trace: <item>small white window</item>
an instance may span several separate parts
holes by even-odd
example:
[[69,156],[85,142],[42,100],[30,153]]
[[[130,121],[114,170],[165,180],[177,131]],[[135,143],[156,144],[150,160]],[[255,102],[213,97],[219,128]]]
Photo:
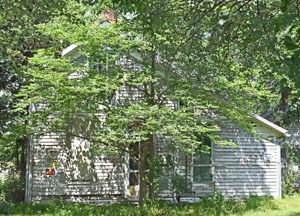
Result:
[[201,139],[202,144],[200,145],[198,149],[196,149],[196,153],[193,156],[193,182],[211,182],[213,181],[212,168],[212,142],[210,138],[206,134],[202,134],[198,136],[198,139]]

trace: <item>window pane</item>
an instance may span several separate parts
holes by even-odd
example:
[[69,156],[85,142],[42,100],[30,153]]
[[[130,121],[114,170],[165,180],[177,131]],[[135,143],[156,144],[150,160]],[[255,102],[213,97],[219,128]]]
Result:
[[205,182],[212,181],[212,176],[211,167],[194,167],[193,170],[193,177],[194,181],[199,182]]
[[[212,155],[211,150],[211,141],[207,134],[202,134],[198,136],[199,141],[202,143],[196,151],[196,152],[193,156],[193,164],[196,165],[210,164],[212,163],[211,156]],[[212,177],[212,168],[207,166],[202,166],[200,167],[193,167],[193,181],[198,182],[211,182],[213,178]]]
[[129,169],[132,170],[138,170],[138,166],[139,150],[139,143],[132,143],[134,144],[130,144],[130,148],[129,151],[130,149],[129,160]]
[[211,141],[208,136],[202,135],[198,138],[201,139],[202,143],[196,151],[196,153],[193,158],[194,158],[194,164],[211,164]]
[[138,161],[134,158],[130,158],[129,161],[129,166],[130,170],[138,170]]
[[139,176],[138,173],[131,172],[129,175],[129,186],[139,185],[138,184],[138,180]]
[[205,153],[199,152],[201,153],[196,153],[193,158],[194,158],[194,164],[211,164],[211,155],[207,153]]

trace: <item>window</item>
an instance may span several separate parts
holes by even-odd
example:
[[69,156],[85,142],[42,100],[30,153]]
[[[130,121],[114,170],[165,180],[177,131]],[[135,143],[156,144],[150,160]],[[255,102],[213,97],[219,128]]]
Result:
[[129,165],[129,186],[131,186],[138,185],[139,183],[138,167],[139,151],[139,147],[140,149],[139,143],[132,143],[134,144],[130,144]]
[[95,58],[91,58],[93,59],[89,60],[89,66],[92,71],[96,71],[97,72],[101,71],[104,67],[104,65],[102,64],[100,64],[100,60]]
[[201,139],[202,144],[199,147],[196,151],[196,152],[193,156],[193,181],[196,182],[211,182],[213,181],[212,170],[212,143],[210,139],[207,135],[203,134],[202,134],[198,136],[198,139]]
[[131,143],[129,147],[129,162],[128,178],[127,193],[126,197],[127,196],[130,198],[135,197],[136,199],[139,195],[139,164],[140,144],[141,143],[137,142],[135,143]]

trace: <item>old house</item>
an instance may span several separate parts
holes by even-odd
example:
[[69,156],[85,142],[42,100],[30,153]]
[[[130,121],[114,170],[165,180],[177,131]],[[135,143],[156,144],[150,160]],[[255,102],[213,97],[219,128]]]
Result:
[[[172,201],[179,192],[172,182],[174,174],[181,179],[184,186],[184,191],[180,193],[181,200],[196,202],[200,197],[212,195],[215,190],[226,197],[239,198],[244,198],[251,195],[281,197],[281,176],[280,143],[288,135],[286,130],[257,115],[250,113],[251,119],[256,128],[257,138],[251,135],[226,119],[222,119],[223,125],[219,134],[223,139],[234,142],[238,146],[217,146],[206,137],[202,137],[204,145],[210,146],[210,153],[198,153],[190,156],[179,151],[171,153],[177,158],[178,164],[176,168],[168,170],[159,178],[160,184],[156,196]],[[139,182],[137,177],[138,169],[136,161],[137,155],[125,153],[121,154],[115,154],[93,155],[88,141],[61,133],[49,133],[41,136],[33,136],[30,141],[30,154],[28,154],[27,167],[26,197],[29,202],[39,202],[54,199],[62,199],[74,202],[95,203],[99,204],[104,203],[119,202],[125,200],[137,200],[139,193],[138,188]],[[154,136],[156,148],[155,154],[165,160],[169,153],[168,140],[161,136]],[[91,125],[78,116],[77,123],[70,126],[70,130],[80,133],[89,133]],[[74,56],[80,61],[85,61],[76,51],[76,46],[72,45],[63,51],[63,56]],[[136,148],[134,152],[139,152],[139,144],[131,147]]]

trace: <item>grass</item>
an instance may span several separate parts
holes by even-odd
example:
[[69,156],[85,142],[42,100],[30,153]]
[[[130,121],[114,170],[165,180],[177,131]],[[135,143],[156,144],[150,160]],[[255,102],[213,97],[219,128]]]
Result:
[[[247,211],[242,214],[244,216],[300,216],[300,194],[292,196],[288,196],[280,200],[275,200],[273,201],[274,207],[272,208],[264,208],[264,206],[262,206],[254,210]],[[240,214],[235,214],[238,215],[242,215]]]
[[281,200],[277,200],[267,197],[251,197],[246,201],[239,201],[235,202],[231,201],[226,201],[219,194],[215,194],[215,196],[210,198],[202,199],[197,203],[195,204],[173,205],[157,201],[137,207],[129,203],[116,204],[110,205],[98,206],[79,204],[70,204],[60,201],[54,201],[36,205],[20,203],[16,204],[0,202],[0,214],[9,215],[41,215],[46,216],[59,215],[63,216],[64,215],[80,216],[85,215],[116,215],[133,216],[137,215],[170,216],[176,215],[180,216],[187,215],[197,215],[201,216],[220,215],[232,215],[236,216],[240,215],[249,216],[279,216],[283,215],[290,216],[300,216],[300,195],[289,196]]

